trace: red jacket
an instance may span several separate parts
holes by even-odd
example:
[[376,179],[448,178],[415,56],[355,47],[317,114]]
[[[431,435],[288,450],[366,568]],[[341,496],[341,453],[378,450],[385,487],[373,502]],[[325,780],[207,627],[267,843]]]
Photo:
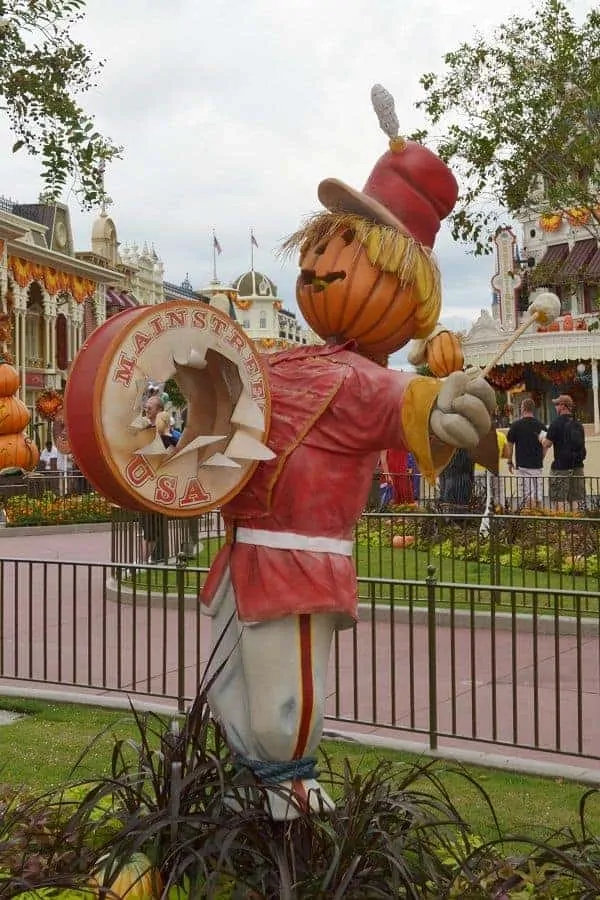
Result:
[[353,540],[354,526],[365,506],[380,450],[405,445],[400,412],[406,387],[414,376],[386,369],[343,346],[307,347],[268,356],[267,361],[273,415],[267,443],[276,455],[275,459],[261,463],[244,489],[222,509],[226,523],[233,531],[233,543],[225,546],[215,559],[201,597],[208,606],[229,564],[240,620],[253,622],[269,620],[291,614],[338,612],[344,617],[339,624],[348,624],[357,615],[357,589],[354,562],[351,556],[304,550],[286,550],[235,542],[236,526],[330,538]]

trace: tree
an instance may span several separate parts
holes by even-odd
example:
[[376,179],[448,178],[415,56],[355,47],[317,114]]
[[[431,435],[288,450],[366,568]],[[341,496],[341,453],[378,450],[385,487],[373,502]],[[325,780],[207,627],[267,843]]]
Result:
[[79,104],[77,97],[93,86],[102,63],[96,63],[84,45],[71,39],[72,26],[84,16],[85,0],[0,0],[0,107],[7,115],[16,140],[13,146],[13,153],[23,148],[31,155],[41,157],[43,180],[45,184],[44,199],[50,202],[56,201],[70,178],[83,206],[89,208],[104,199],[103,173],[106,162],[120,155],[121,149],[95,130],[94,121]]
[[[600,221],[600,187],[598,163],[600,151],[600,12],[594,8],[578,26],[562,0],[546,0],[527,18],[512,16],[487,40],[480,36],[443,57],[446,69],[440,76],[429,72],[420,79],[426,95],[416,104],[427,115],[429,128],[442,129],[436,141],[439,154],[452,166],[462,184],[461,197],[450,219],[454,238],[469,243],[476,254],[492,252],[491,238],[507,212],[533,211],[537,214],[581,210],[581,218],[588,220],[593,231]],[[422,140],[432,137],[427,129],[414,136]]]

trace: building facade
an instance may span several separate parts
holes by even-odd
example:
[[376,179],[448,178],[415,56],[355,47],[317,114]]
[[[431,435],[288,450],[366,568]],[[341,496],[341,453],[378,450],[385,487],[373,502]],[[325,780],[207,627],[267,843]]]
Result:
[[278,295],[277,287],[273,281],[261,272],[252,269],[235,279],[232,285],[234,291],[233,304],[237,320],[261,352],[273,352],[301,345],[323,344],[323,340],[311,330],[300,323],[294,313],[284,308],[283,302]]
[[0,203],[0,335],[1,351],[15,364],[20,376],[20,396],[30,410],[33,432],[40,425],[35,402],[42,391],[50,389],[60,390],[64,387],[71,362],[87,335],[106,318],[106,291],[109,284],[121,291],[126,280],[123,273],[113,269],[103,260],[85,258],[75,253],[68,207],[61,204],[20,204],[1,198]]
[[531,395],[544,421],[549,421],[555,413],[551,400],[561,393],[570,393],[576,402],[578,416],[587,424],[591,433],[600,434],[599,360],[600,356],[600,252],[595,226],[584,210],[572,209],[559,214],[537,216],[530,212],[522,216],[522,245],[518,248],[516,236],[510,228],[499,229],[495,237],[496,272],[492,279],[492,310],[484,310],[465,338],[463,347],[467,364],[484,366],[492,361],[501,347],[525,319],[528,306],[541,291],[553,291],[561,300],[561,315],[547,327],[533,326],[513,344],[490,374],[489,380],[499,391],[508,393],[508,416],[517,414],[518,400]]

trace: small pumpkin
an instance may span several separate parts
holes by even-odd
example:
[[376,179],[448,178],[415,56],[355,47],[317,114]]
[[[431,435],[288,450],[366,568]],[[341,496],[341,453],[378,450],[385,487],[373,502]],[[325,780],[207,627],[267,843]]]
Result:
[[[160,873],[152,864],[146,855],[136,851],[118,871],[112,881],[108,881],[108,872],[102,867],[94,877],[93,882],[94,886],[110,888],[109,896],[126,900],[159,900],[163,889],[163,883]],[[96,895],[100,894],[99,890]]]
[[415,537],[412,535],[394,535],[392,541],[392,546],[397,549],[405,549],[413,545],[415,541]]
[[0,434],[0,470],[11,468],[18,468],[28,471],[34,470],[39,461],[39,450],[33,441],[28,437],[22,433]]
[[0,357],[0,397],[8,397],[14,394],[18,390],[20,382],[19,374],[15,368]]
[[285,249],[300,248],[300,274],[296,287],[298,305],[311,328],[324,339],[356,340],[360,351],[373,356],[387,355],[402,347],[413,337],[426,337],[437,319],[441,302],[438,270],[430,254],[410,237],[394,228],[376,225],[358,216],[346,216],[327,213],[318,215],[286,242]]
[[462,370],[464,365],[464,356],[458,336],[451,331],[441,331],[427,342],[425,353],[426,362],[433,375],[437,377],[445,377],[453,372]]

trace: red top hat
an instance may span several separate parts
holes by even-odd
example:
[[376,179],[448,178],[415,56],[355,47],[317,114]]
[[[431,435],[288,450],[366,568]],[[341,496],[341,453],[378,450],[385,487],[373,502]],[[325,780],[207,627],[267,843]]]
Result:
[[378,159],[362,191],[357,191],[334,177],[320,182],[318,190],[319,199],[330,211],[356,214],[380,224],[395,227],[409,234],[422,244],[432,249],[442,219],[452,211],[458,197],[458,185],[450,169],[438,156],[417,142],[407,141],[398,137],[398,121],[394,111],[393,97],[381,86],[376,84],[372,90],[372,100],[382,128],[390,138],[390,150]]

